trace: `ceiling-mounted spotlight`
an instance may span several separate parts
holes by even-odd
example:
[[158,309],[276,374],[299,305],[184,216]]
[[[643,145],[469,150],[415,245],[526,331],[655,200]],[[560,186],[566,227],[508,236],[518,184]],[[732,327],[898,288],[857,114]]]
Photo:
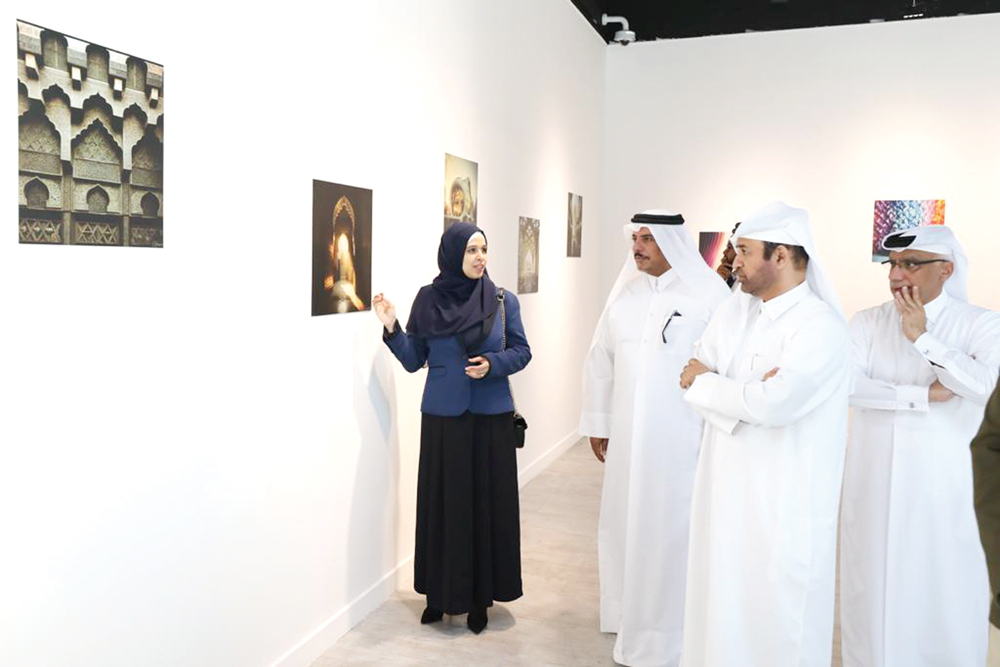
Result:
[[611,23],[617,23],[621,25],[622,29],[615,32],[613,41],[624,46],[635,41],[636,37],[635,32],[629,30],[629,25],[627,19],[622,16],[610,16],[606,13],[602,15],[602,25],[605,26]]

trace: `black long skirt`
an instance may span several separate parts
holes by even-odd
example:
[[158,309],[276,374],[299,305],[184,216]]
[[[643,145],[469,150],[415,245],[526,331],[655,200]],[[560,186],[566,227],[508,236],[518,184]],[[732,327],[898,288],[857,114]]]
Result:
[[423,414],[418,477],[414,585],[417,592],[426,595],[428,606],[450,614],[463,614],[473,609],[491,606],[493,601],[512,601],[522,595],[517,467],[512,414],[476,415],[468,412],[458,417],[445,417]]

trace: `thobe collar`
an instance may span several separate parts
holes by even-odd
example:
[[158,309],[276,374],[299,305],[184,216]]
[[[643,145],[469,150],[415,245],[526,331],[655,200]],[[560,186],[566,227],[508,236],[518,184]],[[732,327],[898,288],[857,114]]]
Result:
[[950,300],[950,298],[946,292],[942,289],[941,293],[934,299],[928,303],[924,304],[924,309],[928,322],[932,322],[936,321]]
[[807,281],[803,281],[802,283],[780,295],[767,301],[761,301],[760,312],[765,315],[771,320],[774,321],[794,306],[811,294],[812,292]]
[[676,280],[675,270],[671,269],[658,276],[653,276],[649,274],[645,274],[651,289],[655,292],[662,291]]

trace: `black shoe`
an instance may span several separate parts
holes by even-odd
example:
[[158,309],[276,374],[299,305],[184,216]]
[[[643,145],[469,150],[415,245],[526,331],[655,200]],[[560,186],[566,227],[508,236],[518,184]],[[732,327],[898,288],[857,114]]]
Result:
[[435,609],[428,606],[423,612],[421,618],[421,624],[430,624],[442,620],[443,616],[443,611]]
[[479,634],[485,628],[488,623],[487,611],[485,607],[482,608],[474,609],[468,613],[467,624],[468,628],[476,634]]

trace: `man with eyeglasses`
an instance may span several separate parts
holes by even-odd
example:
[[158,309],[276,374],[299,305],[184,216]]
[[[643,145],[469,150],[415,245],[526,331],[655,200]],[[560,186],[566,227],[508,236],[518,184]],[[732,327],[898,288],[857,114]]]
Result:
[[854,344],[851,434],[846,462],[841,519],[841,612],[843,665],[849,667],[984,665],[986,661],[990,588],[973,505],[973,479],[969,446],[996,383],[1000,359],[1000,315],[968,303],[968,261],[951,228],[928,226],[891,233],[884,241],[892,301],[859,312],[850,323]]
[[702,259],[682,216],[663,211],[648,211],[635,215],[622,231],[630,249],[597,327],[584,367],[583,409],[580,421],[580,435],[588,436],[595,455],[605,465],[598,533],[598,559],[600,583],[600,631],[617,634],[612,658],[621,665],[676,667],[680,659],[691,494],[702,431],[702,420],[685,402],[675,380],[716,307],[730,295],[724,282]]

